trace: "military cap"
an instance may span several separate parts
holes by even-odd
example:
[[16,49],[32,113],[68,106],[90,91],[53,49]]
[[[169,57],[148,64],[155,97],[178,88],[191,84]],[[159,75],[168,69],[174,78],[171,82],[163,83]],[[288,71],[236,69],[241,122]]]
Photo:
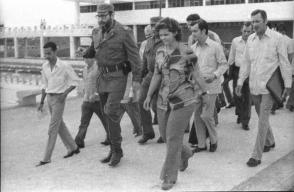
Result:
[[83,58],[95,58],[95,50],[90,48],[91,49],[89,49],[83,54]]
[[100,4],[97,9],[97,13],[103,13],[114,12],[114,6],[112,4],[102,3],[104,4]]
[[158,16],[154,17],[152,17],[150,18],[150,22],[151,24],[155,24],[163,18],[164,17]]

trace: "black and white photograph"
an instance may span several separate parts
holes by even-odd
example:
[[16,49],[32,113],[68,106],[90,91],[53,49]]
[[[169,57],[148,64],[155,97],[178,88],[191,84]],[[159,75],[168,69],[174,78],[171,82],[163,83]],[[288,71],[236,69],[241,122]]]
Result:
[[6,192],[159,192],[163,191],[180,192],[213,191],[294,191],[294,0],[0,0],[0,55],[1,191]]

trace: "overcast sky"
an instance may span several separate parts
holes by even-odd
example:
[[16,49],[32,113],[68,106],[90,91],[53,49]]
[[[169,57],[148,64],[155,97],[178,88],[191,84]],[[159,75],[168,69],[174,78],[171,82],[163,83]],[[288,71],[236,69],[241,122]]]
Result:
[[0,23],[5,25],[5,27],[26,26],[35,26],[35,25],[39,26],[41,19],[45,19],[48,26],[49,25],[56,25],[69,24],[73,24],[75,19],[74,13],[75,9],[74,2],[63,0],[0,0]]

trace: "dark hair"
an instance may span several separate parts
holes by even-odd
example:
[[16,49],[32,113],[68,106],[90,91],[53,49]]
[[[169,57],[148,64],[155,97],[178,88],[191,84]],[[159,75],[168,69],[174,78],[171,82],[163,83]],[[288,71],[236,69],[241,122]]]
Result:
[[194,22],[192,22],[191,26],[196,25],[194,24],[198,24],[199,29],[202,31],[204,28],[206,30],[205,34],[208,35],[208,25],[206,21],[202,19],[200,19]]
[[175,33],[176,33],[175,38],[178,41],[182,40],[181,39],[181,29],[179,23],[174,19],[167,17],[165,18],[164,18],[157,23],[155,27],[156,32],[158,33],[160,29],[168,29],[170,32]]
[[200,16],[197,14],[190,14],[186,19],[186,21],[195,21],[200,19]]
[[282,23],[277,26],[277,31],[282,32],[286,32],[286,26]]
[[251,16],[254,16],[260,13],[261,16],[264,21],[267,20],[267,16],[266,11],[259,9],[254,10],[251,14]]
[[245,22],[244,22],[241,28],[241,31],[245,25],[245,27],[249,27],[253,28],[252,23],[248,21],[247,21]]
[[42,47],[45,48],[51,48],[52,51],[56,51],[57,50],[57,46],[56,43],[52,42],[48,42]]
[[84,53],[83,58],[95,58],[95,50],[92,48],[90,48]]

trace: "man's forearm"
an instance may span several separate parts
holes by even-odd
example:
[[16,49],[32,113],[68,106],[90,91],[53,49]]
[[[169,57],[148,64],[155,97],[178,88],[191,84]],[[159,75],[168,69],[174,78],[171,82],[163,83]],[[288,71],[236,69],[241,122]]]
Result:
[[42,94],[40,104],[44,104],[44,102],[46,95],[45,89],[42,89]]
[[75,86],[70,86],[64,93],[67,95],[74,89],[77,87]]

